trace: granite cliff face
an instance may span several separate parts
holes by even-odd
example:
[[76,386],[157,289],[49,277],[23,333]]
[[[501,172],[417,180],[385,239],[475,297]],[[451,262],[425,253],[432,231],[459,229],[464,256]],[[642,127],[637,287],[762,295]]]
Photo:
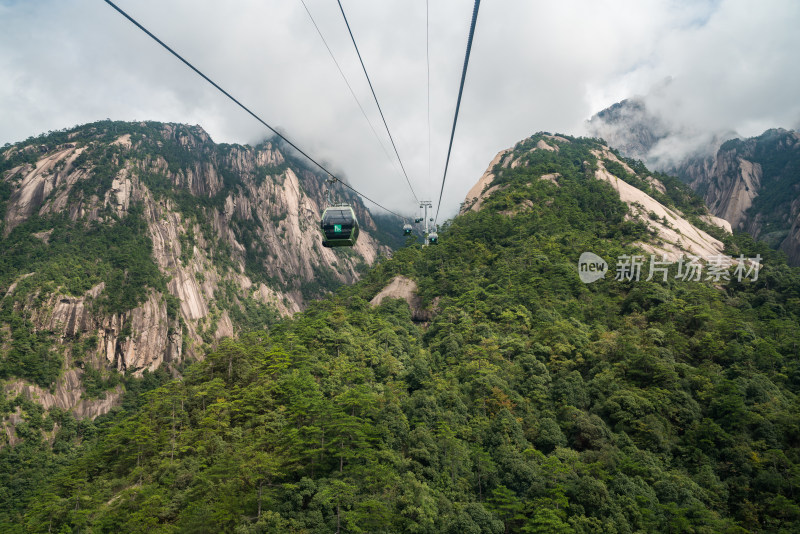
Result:
[[[359,199],[336,187],[336,196],[353,204],[363,231],[352,252],[322,248],[318,224],[325,201],[324,180],[288,156],[271,141],[256,146],[216,145],[200,127],[154,123],[114,123],[107,121],[56,133],[5,148],[0,154],[0,232],[6,254],[0,279],[0,375],[7,395],[24,394],[40,403],[92,417],[108,410],[119,396],[119,386],[106,391],[104,399],[83,399],[81,380],[88,366],[109,377],[112,370],[136,374],[202,356],[203,347],[238,331],[266,326],[271,320],[303,309],[308,301],[339,285],[355,281],[366,266],[391,250],[376,240],[377,225]],[[62,370],[35,374],[31,369],[36,349],[47,363]],[[34,347],[20,340],[32,334]]]
[[[605,139],[625,156],[643,160],[655,169],[679,177],[703,197],[712,214],[729,222],[734,230],[745,231],[754,237],[784,251],[793,265],[800,265],[800,202],[800,132],[781,129],[769,130],[757,137],[740,140],[735,132],[720,132],[703,136],[683,133],[665,124],[657,115],[649,112],[643,100],[634,98],[620,102],[596,114],[587,124],[592,133]],[[694,143],[690,148],[681,140]]]
[[[562,136],[541,133],[497,154],[484,174],[468,193],[462,208],[462,213],[481,210],[487,198],[506,189],[509,184],[496,184],[495,180],[505,172],[521,167],[528,167],[531,163],[531,155],[538,151],[558,153],[578,141],[591,144],[586,151],[595,161],[583,161],[582,170],[587,175],[611,185],[628,208],[627,219],[645,226],[651,237],[636,244],[648,252],[675,260],[682,255],[695,255],[705,258],[722,254],[724,247],[722,242],[708,233],[708,226],[717,227],[716,233],[732,231],[730,225],[725,221],[710,214],[704,207],[687,204],[692,213],[685,213],[675,205],[674,199],[683,196],[680,188],[686,189],[685,185],[678,183],[665,183],[648,172],[644,166],[639,166],[635,169],[622,160],[604,144],[599,141],[569,139]],[[560,173],[542,172],[538,177],[560,187]],[[532,200],[526,198],[515,210],[500,212],[512,216],[520,210],[531,209],[534,205]]]
[[693,159],[686,162],[679,171],[693,189],[701,194],[712,212],[730,222],[732,227],[739,230],[745,230],[746,213],[751,207],[761,185],[763,170],[760,164],[746,159],[735,150],[719,150],[714,158]]
[[680,176],[702,195],[713,213],[730,221],[734,228],[747,232],[754,237],[786,252],[791,264],[800,265],[800,241],[798,237],[798,219],[800,212],[800,133],[781,129],[772,129],[759,136],[743,140],[735,139],[722,144],[714,158],[703,161],[689,161],[678,170]]

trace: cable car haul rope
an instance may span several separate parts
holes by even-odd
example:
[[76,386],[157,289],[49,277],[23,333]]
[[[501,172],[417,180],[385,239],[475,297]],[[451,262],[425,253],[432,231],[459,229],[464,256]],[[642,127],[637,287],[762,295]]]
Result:
[[409,187],[416,202],[418,203],[419,201],[414,191],[401,159],[393,138],[390,131],[386,120],[372,84],[371,80],[368,74],[348,21],[343,8],[341,1],[337,0],[341,12],[358,57],[360,63],[379,111],[389,137]]
[[438,203],[436,212],[435,221],[438,221],[438,215],[441,204],[443,193],[455,131],[465,82],[474,34],[480,4],[480,0],[475,0],[474,8],[467,45],[464,63],[453,123],[446,161]]
[[[110,0],[103,0],[110,6],[224,95],[321,170],[328,176],[329,193],[334,183],[338,183],[385,211],[404,220],[403,231],[404,235],[411,235],[411,227],[400,214],[387,208],[339,179],[335,175],[234,97],[124,11]],[[323,245],[327,247],[354,246],[359,234],[359,226],[352,206],[345,204],[331,205],[330,201],[323,214],[320,222],[323,235]],[[432,244],[438,243],[438,235],[435,229],[435,222],[438,218],[464,86],[479,8],[480,0],[475,2],[451,133],[434,224],[434,231],[426,236],[426,241]],[[429,201],[420,201],[417,197],[399,154],[373,87],[340,0],[337,0],[341,12],[376,104],[408,185],[417,204],[430,205]],[[426,60],[429,65],[427,37],[428,16],[426,6]],[[430,110],[428,110],[429,148],[430,155]],[[327,46],[324,38],[317,27],[318,32]],[[311,13],[307,12],[316,26]],[[362,113],[366,115],[359,102]],[[328,49],[334,61],[332,52]],[[430,104],[428,95],[428,109]],[[350,87],[351,94],[355,95]]]
[[401,214],[389,209],[360,192],[348,184],[340,180],[330,171],[300,148],[294,143],[267,123],[256,114],[194,66],[129,15],[110,0],[103,0],[141,30],[176,57],[196,73],[263,125],[320,169],[328,176],[332,178],[339,183],[385,211],[398,217],[402,218]]

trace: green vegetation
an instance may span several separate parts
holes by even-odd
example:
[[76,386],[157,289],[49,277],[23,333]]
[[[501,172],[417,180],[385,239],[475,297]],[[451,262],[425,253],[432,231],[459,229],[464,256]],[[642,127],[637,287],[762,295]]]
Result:
[[279,315],[275,309],[249,296],[243,297],[231,281],[224,281],[216,292],[215,297],[216,304],[220,309],[227,310],[232,321],[241,332],[249,332],[259,330],[270,326],[278,321]]
[[[152,259],[152,246],[140,206],[132,206],[127,215],[121,218],[110,212],[104,215],[110,223],[102,224],[73,221],[62,215],[34,216],[13,230],[7,238],[0,239],[5,253],[0,256],[0,294],[6,295],[12,283],[17,283],[12,293],[0,302],[0,324],[8,325],[12,339],[9,349],[0,360],[0,378],[20,377],[46,388],[50,388],[62,371],[64,346],[58,346],[51,332],[35,328],[25,309],[32,300],[39,308],[55,293],[80,297],[97,284],[104,283],[104,289],[97,299],[87,302],[98,313],[122,313],[135,307],[145,300],[149,291],[153,289],[165,292],[165,279]],[[86,353],[86,343],[75,343],[73,347],[77,362]],[[45,231],[49,233],[46,240],[33,235]],[[86,380],[95,383],[94,377],[87,376]],[[97,394],[93,385],[91,395]]]
[[792,202],[797,198],[798,192],[797,186],[800,173],[800,143],[790,133],[780,130],[770,130],[758,138],[752,150],[752,160],[761,166],[763,179],[758,195],[753,201],[753,205],[748,212],[752,216],[759,213],[763,222],[761,235],[768,236],[772,233],[779,233],[770,245],[777,247],[788,232],[789,228],[794,221],[792,207]]
[[101,199],[111,189],[113,180],[122,168],[122,150],[118,145],[98,144],[91,143],[75,160],[74,166],[80,168],[91,169],[92,179],[76,181],[70,192],[72,198],[87,198],[94,195]]
[[[107,223],[72,221],[65,215],[33,216],[12,231],[2,242],[4,253],[0,258],[0,292],[5,293],[13,282],[18,282],[11,298],[3,299],[3,310],[9,314],[15,303],[23,302],[29,295],[37,294],[43,297],[57,289],[68,295],[82,296],[91,288],[100,283],[105,283],[105,290],[95,303],[102,312],[119,313],[134,308],[145,299],[148,288],[164,290],[164,280],[152,257],[152,247],[141,205],[133,205],[126,216],[119,217],[110,211],[104,214]],[[50,232],[46,240],[33,235],[40,232]],[[33,275],[21,279],[27,272]]]
[[26,379],[44,388],[48,388],[53,384],[60,374],[63,363],[63,357],[60,351],[54,345],[54,340],[50,333],[43,331],[37,332],[29,320],[5,306],[0,311],[0,318],[8,325],[12,340],[9,349],[0,363],[0,378],[16,377]]
[[[265,330],[226,341],[176,381],[164,381],[131,407],[68,437],[66,448],[33,444],[29,454],[7,447],[0,455],[2,530],[9,532],[265,532],[298,533],[363,532],[467,533],[606,532],[796,532],[800,527],[800,364],[800,274],[763,245],[739,235],[726,238],[729,254],[762,255],[765,265],[756,281],[730,282],[720,289],[703,282],[615,282],[610,277],[587,286],[578,279],[576,266],[579,253],[590,250],[609,260],[627,252],[647,233],[625,219],[626,209],[609,185],[592,178],[591,140],[571,140],[556,154],[535,151],[529,165],[503,170],[498,180],[508,186],[489,197],[481,210],[459,217],[441,231],[438,247],[405,247],[367,273],[362,281]],[[368,301],[398,273],[417,280],[421,299],[435,312],[428,324],[415,323],[405,302],[393,299],[373,309]],[[25,465],[36,484],[18,483],[12,474]],[[559,172],[559,186],[538,178],[542,172]],[[667,181],[667,197],[681,199]],[[38,427],[25,443],[37,443]]]
[[51,481],[52,477],[76,460],[82,450],[82,444],[96,439],[117,421],[124,420],[127,415],[135,412],[146,402],[147,394],[168,381],[172,377],[165,369],[152,373],[145,371],[141,379],[127,377],[121,380],[126,390],[121,406],[110,413],[93,421],[86,419],[78,420],[70,413],[54,407],[47,411],[46,417],[42,406],[21,396],[7,400],[0,396],[0,412],[4,415],[17,411],[25,420],[17,426],[16,432],[21,441],[16,446],[6,446],[0,449],[0,528],[5,532],[19,532],[23,522],[22,511],[26,509],[39,491]]
[[103,397],[106,391],[112,389],[121,383],[121,376],[114,370],[108,371],[105,377],[103,372],[89,365],[83,366],[83,373],[81,377],[84,389],[83,398],[94,398]]

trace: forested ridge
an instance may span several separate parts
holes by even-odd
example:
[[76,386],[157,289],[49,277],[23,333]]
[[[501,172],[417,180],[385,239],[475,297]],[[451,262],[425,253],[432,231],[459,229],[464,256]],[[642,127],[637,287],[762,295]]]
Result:
[[[485,199],[481,210],[460,215],[439,232],[440,245],[421,248],[413,240],[369,271],[358,283],[310,305],[307,311],[223,343],[175,379],[162,372],[131,381],[122,407],[93,421],[76,421],[69,413],[42,413],[22,399],[4,401],[3,414],[20,407],[29,415],[22,444],[0,450],[0,528],[7,532],[470,533],[797,532],[800,528],[800,363],[800,271],[787,266],[781,255],[743,235],[725,236],[726,254],[764,258],[758,279],[715,284],[703,281],[615,281],[612,276],[587,286],[578,279],[577,256],[588,250],[608,259],[639,252],[635,243],[652,238],[646,226],[626,217],[628,209],[611,186],[594,178],[596,140],[571,138],[556,151],[530,152],[524,166],[497,172],[502,189]],[[369,301],[398,274],[414,279],[431,320],[415,322],[406,302],[395,298],[373,308]],[[664,178],[663,202],[697,219],[702,210],[686,187]],[[520,155],[542,138],[536,135],[515,147]],[[539,179],[545,173],[559,173],[558,184]],[[619,172],[638,188],[648,186]]]

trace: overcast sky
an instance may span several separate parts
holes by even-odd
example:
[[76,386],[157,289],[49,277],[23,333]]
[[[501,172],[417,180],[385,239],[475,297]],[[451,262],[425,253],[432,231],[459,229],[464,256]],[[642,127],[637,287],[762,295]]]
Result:
[[[606,106],[629,96],[658,93],[659,112],[696,129],[729,130],[753,136],[770,127],[798,128],[800,120],[800,2],[793,0],[654,0],[640,1],[564,0],[485,0],[481,7],[440,218],[451,216],[497,152],[540,130],[578,135],[585,133],[584,121]],[[202,125],[216,142],[256,143],[270,133],[100,0],[0,0],[0,144],[100,119],[171,121]],[[117,0],[117,4],[302,148],[344,175],[357,189],[396,210],[414,212],[413,200],[396,162],[387,157],[355,103],[299,0]],[[430,0],[430,108],[432,157],[429,176],[426,67],[426,2],[422,0],[342,0],[397,146],[418,196],[437,201],[473,5],[472,0]],[[335,0],[305,0],[387,148],[391,149]]]

